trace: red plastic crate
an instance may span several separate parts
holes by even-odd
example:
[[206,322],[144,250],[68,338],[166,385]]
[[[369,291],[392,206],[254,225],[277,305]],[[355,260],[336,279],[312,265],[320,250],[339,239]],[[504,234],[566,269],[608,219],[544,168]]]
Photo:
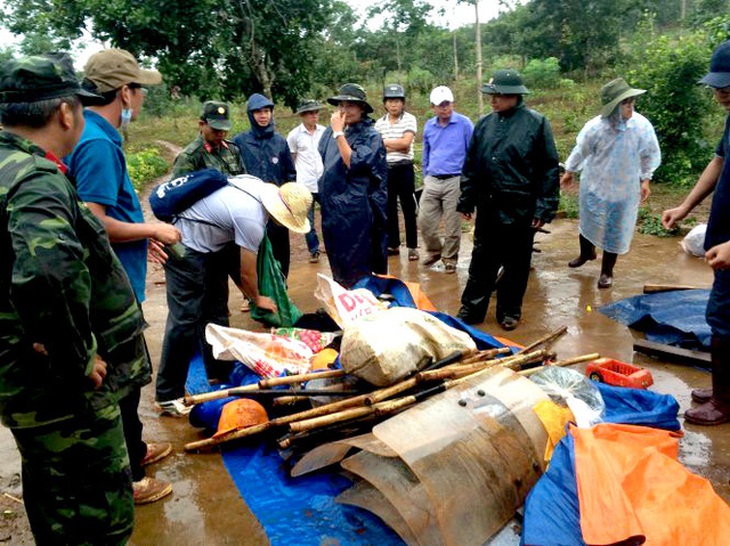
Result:
[[589,363],[586,368],[585,374],[592,380],[616,386],[645,389],[653,384],[653,377],[649,370],[637,366],[612,359],[606,358],[600,358]]

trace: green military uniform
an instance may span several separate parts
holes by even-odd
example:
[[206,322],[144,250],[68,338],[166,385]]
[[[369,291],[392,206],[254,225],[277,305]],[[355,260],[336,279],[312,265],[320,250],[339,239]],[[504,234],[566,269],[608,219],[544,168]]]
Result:
[[174,163],[172,173],[173,179],[186,173],[208,168],[216,169],[228,175],[233,176],[246,173],[239,149],[233,142],[224,141],[221,147],[217,149],[205,142],[200,135],[179,154]]
[[[132,531],[134,516],[129,462],[117,403],[131,385],[150,381],[151,371],[141,335],[145,324],[122,265],[111,249],[103,226],[83,204],[55,159],[32,142],[10,132],[8,128],[0,134],[0,254],[5,257],[0,268],[0,420],[11,429],[22,457],[24,502],[37,544],[125,544]],[[87,96],[79,89],[69,57],[46,56],[6,62],[0,69],[0,105],[74,95]],[[95,389],[89,377],[97,353],[107,364],[107,375],[100,388]],[[46,353],[37,351],[33,344],[42,344]],[[50,98],[45,89],[56,89]]]

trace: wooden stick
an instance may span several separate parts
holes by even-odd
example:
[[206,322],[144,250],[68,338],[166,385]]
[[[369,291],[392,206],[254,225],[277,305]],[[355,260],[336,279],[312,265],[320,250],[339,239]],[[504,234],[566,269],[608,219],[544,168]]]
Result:
[[537,367],[519,371],[518,374],[522,376],[529,376],[547,367],[555,366],[560,367],[570,366],[571,365],[600,358],[600,354],[596,353],[592,353],[563,360]]
[[507,354],[511,353],[511,349],[508,347],[500,347],[502,348],[497,348],[480,351],[472,356],[464,359],[460,362],[463,364],[468,364],[480,361],[493,359],[498,356],[503,354]]
[[309,397],[303,396],[298,396],[282,396],[276,398],[271,402],[272,406],[279,406],[292,405],[300,402],[309,401]]
[[645,284],[643,288],[643,293],[646,294],[664,292],[668,291],[683,290],[690,290],[706,288],[708,287],[704,287],[687,285],[661,284]]
[[543,345],[551,344],[561,337],[567,333],[568,327],[565,325],[552,332],[534,342],[523,349],[519,351],[518,355],[519,354],[527,353]]
[[24,501],[4,491],[3,496],[13,501],[22,505],[24,504]]
[[245,395],[257,390],[280,385],[302,383],[314,379],[334,378],[346,376],[345,370],[339,369],[320,372],[316,372],[286,376],[262,380],[256,384],[249,385],[194,395],[186,396],[184,402],[187,405],[193,405],[213,400],[225,398],[230,396]]

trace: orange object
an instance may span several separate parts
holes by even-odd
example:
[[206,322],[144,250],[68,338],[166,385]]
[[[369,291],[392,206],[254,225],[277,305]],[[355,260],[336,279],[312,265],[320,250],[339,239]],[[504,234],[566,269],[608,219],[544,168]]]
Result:
[[219,420],[218,429],[213,438],[218,437],[231,431],[241,429],[268,422],[268,416],[263,406],[254,400],[246,398],[240,398],[224,405]]
[[653,377],[649,370],[637,366],[612,359],[606,358],[601,358],[590,362],[587,366],[585,373],[587,377],[594,381],[616,386],[645,389],[653,384]]
[[730,506],[716,494],[708,481],[692,473],[676,460],[678,451],[678,433],[638,426],[602,423],[590,429],[571,427],[570,434],[574,437],[576,478],[580,510],[582,538],[586,544],[617,544],[633,538],[640,540],[645,537],[646,545],[666,546],[685,545],[720,546],[726,545],[730,536]]
[[312,356],[310,361],[312,370],[327,369],[330,364],[334,363],[339,353],[331,348],[326,348]]

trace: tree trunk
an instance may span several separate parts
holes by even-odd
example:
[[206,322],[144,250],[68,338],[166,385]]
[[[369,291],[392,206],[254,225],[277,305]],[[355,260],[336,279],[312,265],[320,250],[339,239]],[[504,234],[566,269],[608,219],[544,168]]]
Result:
[[481,117],[484,109],[483,96],[481,90],[483,76],[482,71],[482,58],[481,37],[479,17],[478,8],[479,2],[478,0],[474,0],[476,19],[476,75],[477,81],[478,103],[478,116]]
[[454,79],[458,81],[459,71],[458,62],[457,47],[456,32],[454,29],[453,34],[453,50],[454,72]]

